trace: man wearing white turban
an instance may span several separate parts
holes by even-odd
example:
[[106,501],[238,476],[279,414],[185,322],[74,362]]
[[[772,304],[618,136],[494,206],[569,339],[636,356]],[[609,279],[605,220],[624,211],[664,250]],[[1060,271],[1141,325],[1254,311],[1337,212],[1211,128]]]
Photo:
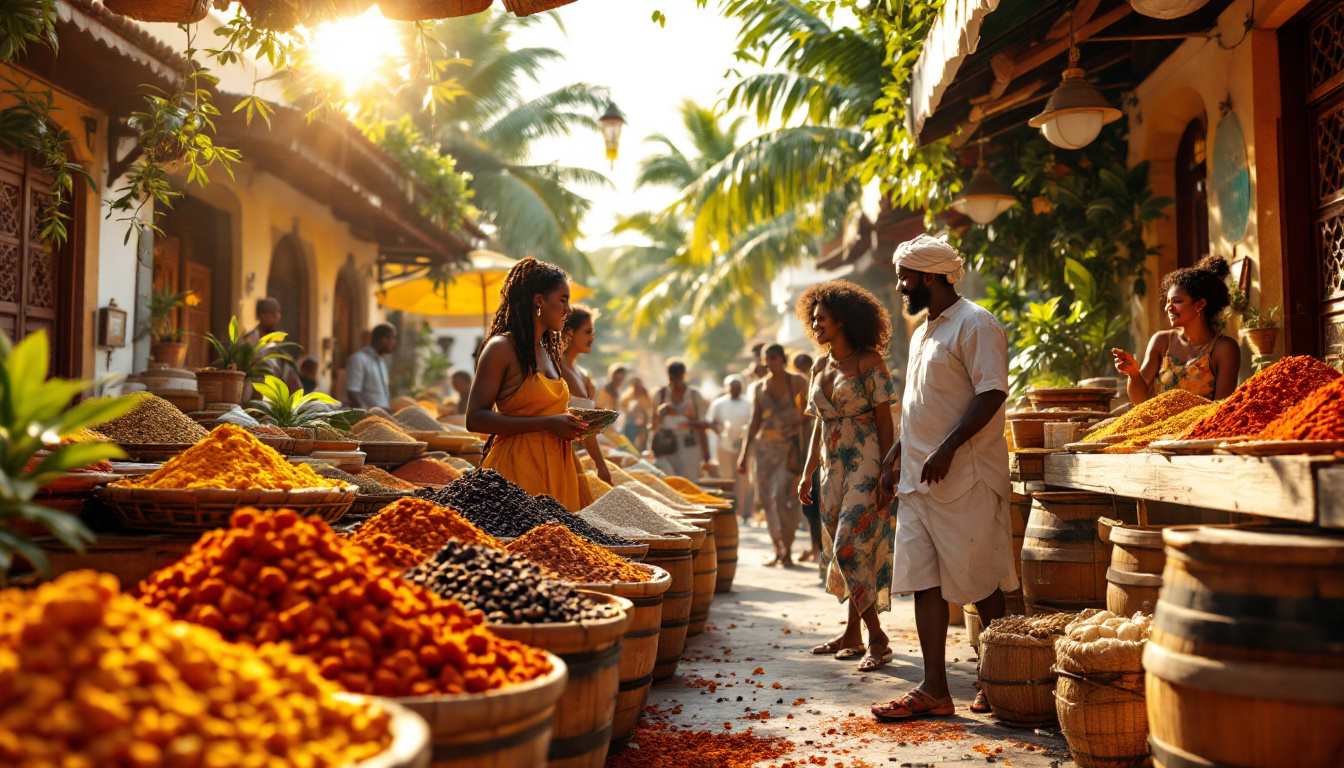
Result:
[[[924,660],[924,680],[898,700],[871,708],[876,717],[887,719],[950,715],[956,712],[946,677],[945,653],[949,603],[976,606],[984,623],[1005,615],[1005,592],[1017,588],[1009,519],[1008,451],[1004,433],[1008,380],[1007,338],[1003,328],[990,312],[958,295],[954,285],[964,277],[964,259],[943,240],[922,235],[898,247],[893,260],[907,315],[929,314],[911,338],[900,436],[883,463],[882,493],[899,497],[892,592],[914,593],[916,623]],[[971,711],[988,710],[979,694]]]

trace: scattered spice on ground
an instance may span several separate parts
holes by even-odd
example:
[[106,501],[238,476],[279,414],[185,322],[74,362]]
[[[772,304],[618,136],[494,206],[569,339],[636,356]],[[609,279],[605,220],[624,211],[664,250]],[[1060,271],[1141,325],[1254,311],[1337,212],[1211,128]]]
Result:
[[1340,372],[1309,356],[1293,356],[1281,359],[1244,382],[1211,414],[1182,435],[1182,439],[1192,440],[1255,436],[1286,411],[1304,400],[1316,390],[1340,377]]
[[376,496],[395,495],[403,494],[409,491],[389,488],[370,478],[351,474],[334,467],[324,466],[314,470],[318,475],[327,479],[356,486],[359,490],[360,495]]
[[399,478],[379,468],[371,466],[365,466],[359,473],[360,477],[376,482],[387,488],[403,491],[418,491],[421,486]]
[[179,618],[216,629],[228,640],[253,644],[282,642],[296,652],[317,661],[321,675],[351,691],[383,696],[433,695],[493,690],[534,679],[550,671],[551,664],[541,651],[491,634],[482,624],[481,617],[404,579],[375,560],[366,549],[341,537],[318,518],[303,519],[289,509],[270,513],[245,508],[233,514],[230,528],[207,532],[180,561],[155,573],[139,586],[143,602]]
[[306,464],[295,465],[243,428],[230,424],[221,424],[195,445],[162,465],[158,470],[144,477],[119,481],[117,485],[133,487],[168,489],[212,488],[245,490],[254,489],[290,490],[335,487],[337,483],[319,476]]
[[1264,429],[1255,439],[1264,440],[1344,440],[1344,378],[1339,378],[1317,390],[1300,403],[1286,412]]
[[461,473],[431,458],[419,458],[400,467],[392,472],[394,476],[418,485],[444,485],[460,477]]
[[128,413],[97,426],[97,430],[115,442],[128,445],[153,444],[188,444],[197,442],[207,434],[207,430],[166,400],[145,392],[137,392],[129,396],[137,400],[136,404]]
[[427,489],[420,492],[419,496],[440,505],[453,508],[473,523],[494,536],[505,537],[516,537],[550,521],[539,509],[534,499],[529,493],[489,468],[467,473],[439,490]]
[[489,623],[562,623],[612,618],[620,614],[620,607],[611,602],[601,602],[578,592],[537,565],[506,551],[450,540],[433,556],[404,574],[404,578],[441,596],[461,602],[469,610],[481,611]]
[[508,550],[550,570],[567,580],[576,583],[646,582],[652,580],[653,572],[576,536],[561,524],[549,523],[527,533],[507,545]]
[[214,631],[176,621],[120,592],[115,576],[79,570],[30,591],[11,589],[0,593],[0,723],[0,763],[9,766],[145,766],[300,765],[340,768],[380,755],[391,742],[388,714],[375,704],[337,700],[338,686],[321,677],[315,664],[278,646],[251,648],[223,641]]
[[733,734],[704,731],[683,731],[655,721],[637,728],[626,750],[607,759],[606,768],[649,768],[653,766],[675,766],[679,768],[749,768],[765,761],[775,760],[793,751],[795,744],[781,737],[767,737],[757,736],[750,732]]
[[640,497],[627,486],[619,486],[580,512],[579,516],[589,521],[600,519],[617,526],[643,531],[646,535],[661,536],[692,531],[694,527],[672,519],[670,510],[663,514],[647,500]]
[[[452,510],[419,498],[401,498],[387,505],[357,528],[350,538],[353,542],[376,549],[390,567],[409,568],[427,560],[450,541],[454,539],[474,544],[481,544],[498,549],[502,544]],[[411,550],[410,559],[399,549],[388,551],[386,546],[374,547],[372,537],[385,533],[402,546]]]
[[1082,442],[1093,442],[1116,435],[1129,436],[1138,431],[1152,426],[1196,407],[1207,405],[1211,402],[1205,398],[1182,389],[1171,389],[1141,403],[1103,428],[1092,431],[1082,438]]
[[577,535],[593,543],[604,546],[629,547],[638,546],[639,542],[626,537],[605,532],[571,512],[555,499],[547,494],[535,498],[538,511],[550,521],[560,523]]
[[394,418],[397,423],[403,430],[426,432],[441,432],[446,431],[444,426],[438,421],[436,416],[432,414],[425,408],[419,405],[413,405],[397,411]]

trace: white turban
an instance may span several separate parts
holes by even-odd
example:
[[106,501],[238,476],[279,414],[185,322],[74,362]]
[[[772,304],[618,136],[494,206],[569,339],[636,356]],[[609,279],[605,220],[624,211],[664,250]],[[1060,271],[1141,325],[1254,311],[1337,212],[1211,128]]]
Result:
[[922,234],[898,246],[893,257],[893,263],[896,269],[904,268],[925,273],[946,275],[948,282],[954,284],[965,277],[964,260],[956,249],[942,239]]

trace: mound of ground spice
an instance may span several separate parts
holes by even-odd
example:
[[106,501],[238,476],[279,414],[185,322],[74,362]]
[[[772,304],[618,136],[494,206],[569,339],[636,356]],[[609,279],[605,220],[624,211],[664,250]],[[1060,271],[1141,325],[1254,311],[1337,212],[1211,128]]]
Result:
[[155,472],[142,478],[122,480],[116,485],[160,489],[192,489],[196,488],[288,490],[335,487],[338,483],[319,476],[306,464],[295,465],[243,428],[230,424],[221,424],[195,445],[165,463]]
[[764,737],[749,733],[719,733],[708,731],[683,731],[664,723],[651,723],[637,728],[631,739],[629,748],[608,759],[605,768],[649,768],[653,766],[675,766],[679,768],[748,768],[777,759],[792,752],[796,745],[783,737]]
[[96,430],[114,442],[125,445],[156,444],[188,444],[197,442],[207,435],[207,430],[168,401],[146,392],[138,392],[129,395],[137,400],[136,404],[128,413],[97,426]]
[[1307,398],[1274,421],[1256,436],[1256,440],[1344,440],[1344,378],[1340,378],[1318,389]]
[[[408,568],[417,565],[432,556],[450,540],[501,548],[502,544],[451,509],[435,505],[428,501],[416,498],[402,498],[386,506],[357,529],[350,538],[353,542],[379,549],[388,565],[399,568]],[[394,550],[371,546],[372,538],[384,533],[411,551],[409,555],[399,548]]]
[[353,425],[352,432],[356,439],[362,442],[415,442],[414,438],[410,437],[400,425],[393,421],[383,417],[370,415]]
[[1209,400],[1182,389],[1171,389],[1143,402],[1124,415],[1117,418],[1105,427],[1092,431],[1082,438],[1082,442],[1095,442],[1114,435],[1120,435],[1131,437],[1136,433],[1196,407],[1210,404]]
[[1218,408],[1214,413],[1193,426],[1180,437],[1187,440],[1216,439],[1258,435],[1272,422],[1291,408],[1306,399],[1319,388],[1340,378],[1340,372],[1309,356],[1293,356],[1283,358],[1241,384]]
[[443,432],[447,429],[438,421],[436,416],[432,414],[425,408],[419,405],[414,405],[397,411],[394,418],[400,427],[405,430],[427,432]]
[[405,494],[409,491],[389,488],[371,479],[357,475],[353,475],[337,468],[323,465],[315,470],[318,475],[328,479],[356,486],[359,490],[359,494],[377,496]]
[[371,466],[365,466],[359,473],[360,477],[380,484],[387,488],[399,491],[414,491],[419,490],[420,486],[397,477],[379,468]]
[[485,627],[481,615],[407,581],[375,560],[365,548],[341,537],[317,517],[304,519],[289,509],[270,513],[244,508],[234,513],[230,528],[207,532],[179,562],[153,573],[139,588],[142,601],[177,618],[216,629],[226,640],[257,645],[274,641],[316,661],[322,676],[353,692],[395,697],[476,692],[498,689],[531,680],[549,672],[552,664],[540,650],[492,635]]
[[393,471],[394,476],[420,486],[427,485],[445,485],[460,477],[461,473],[450,467],[440,462],[430,458],[421,458],[412,461]]
[[1189,427],[1215,412],[1218,407],[1216,403],[1207,403],[1184,411],[1154,424],[1126,433],[1126,440],[1108,447],[1103,452],[1116,454],[1137,452],[1141,448],[1146,447],[1159,440],[1172,439],[1186,431]]
[[593,472],[590,471],[585,473],[585,478],[591,495],[594,501],[599,499],[608,492],[612,490],[612,486],[608,484],[599,477]]
[[558,523],[550,523],[535,528],[507,545],[508,550],[556,573],[562,578],[575,583],[647,582],[653,578],[651,571],[580,538]]
[[677,476],[667,476],[661,480],[687,500],[694,503],[713,504],[723,503],[725,499],[709,493],[688,479]]

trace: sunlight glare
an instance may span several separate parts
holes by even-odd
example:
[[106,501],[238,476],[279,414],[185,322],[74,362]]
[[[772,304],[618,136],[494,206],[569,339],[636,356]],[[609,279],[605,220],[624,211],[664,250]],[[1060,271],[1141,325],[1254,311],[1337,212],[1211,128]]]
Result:
[[359,90],[389,58],[395,57],[401,50],[401,40],[394,22],[384,18],[375,6],[360,16],[332,21],[319,26],[312,31],[310,50],[315,64],[324,72],[340,80],[349,96]]

